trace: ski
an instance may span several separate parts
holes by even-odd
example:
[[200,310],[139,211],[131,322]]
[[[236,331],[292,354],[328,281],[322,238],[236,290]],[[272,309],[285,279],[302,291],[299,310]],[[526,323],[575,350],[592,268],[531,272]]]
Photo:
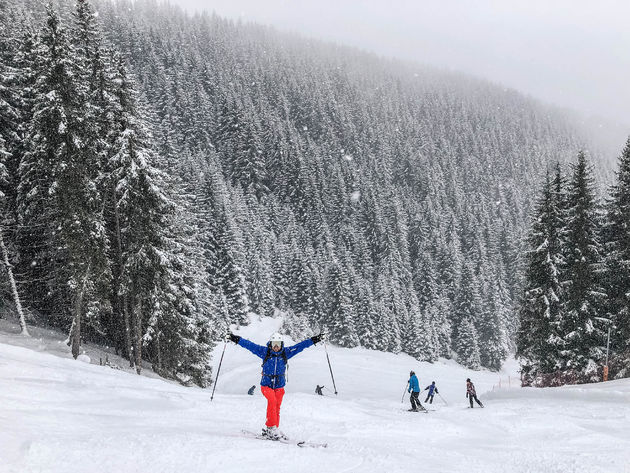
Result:
[[292,445],[296,445],[300,447],[323,448],[327,448],[327,443],[320,443],[307,441],[303,440],[299,441],[288,439],[271,439],[261,434],[257,434],[253,432],[245,430],[242,430],[242,433],[249,438],[254,438],[256,439],[269,441]]
[[411,409],[406,410],[409,412],[427,413],[428,413],[428,410],[424,409],[417,410]]

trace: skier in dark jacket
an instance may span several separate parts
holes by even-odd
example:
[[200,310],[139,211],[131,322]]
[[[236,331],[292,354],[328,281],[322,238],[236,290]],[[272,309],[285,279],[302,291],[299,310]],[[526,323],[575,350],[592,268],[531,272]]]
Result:
[[317,385],[315,391],[317,395],[323,396],[323,392],[322,391],[325,386],[321,386]]
[[266,426],[263,430],[263,435],[274,440],[287,437],[278,429],[280,408],[284,394],[284,388],[286,381],[285,377],[288,360],[305,349],[321,341],[323,336],[319,334],[290,347],[285,347],[282,336],[278,333],[272,334],[266,346],[262,346],[229,332],[228,337],[231,341],[248,350],[263,360],[262,367],[261,391],[267,400]]
[[254,384],[248,391],[248,395],[253,395],[256,387]]
[[469,377],[466,381],[467,385],[466,398],[467,396],[470,402],[470,408],[473,408],[473,398],[479,406],[483,408],[484,407],[480,400],[477,398],[476,391],[474,385],[471,381]]
[[436,386],[435,381],[432,381],[432,384],[426,387],[424,390],[429,390],[429,392],[425,400],[425,404],[427,401],[431,404],[432,404],[434,396],[434,394],[439,394],[439,392]]
[[414,371],[410,371],[410,378],[408,382],[408,392],[411,393],[410,399],[411,403],[411,407],[410,411],[416,411],[425,410],[421,404],[419,400],[419,396],[420,390],[418,378],[416,376]]

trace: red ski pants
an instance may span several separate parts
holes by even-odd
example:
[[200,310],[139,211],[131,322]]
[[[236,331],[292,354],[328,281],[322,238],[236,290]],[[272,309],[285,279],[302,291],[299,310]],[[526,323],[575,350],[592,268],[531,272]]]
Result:
[[280,409],[284,393],[284,388],[273,389],[266,386],[261,386],[261,391],[267,400],[268,404],[267,403],[266,426],[269,427],[274,426],[279,427],[279,419]]

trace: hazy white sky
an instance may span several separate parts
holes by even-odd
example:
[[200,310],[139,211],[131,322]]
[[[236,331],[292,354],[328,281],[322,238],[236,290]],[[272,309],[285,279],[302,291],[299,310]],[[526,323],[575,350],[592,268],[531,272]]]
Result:
[[169,0],[192,11],[204,9],[229,17],[259,22],[317,37],[364,48],[385,55],[409,59],[471,73],[515,88],[546,101],[610,119],[630,128],[630,0],[336,0]]

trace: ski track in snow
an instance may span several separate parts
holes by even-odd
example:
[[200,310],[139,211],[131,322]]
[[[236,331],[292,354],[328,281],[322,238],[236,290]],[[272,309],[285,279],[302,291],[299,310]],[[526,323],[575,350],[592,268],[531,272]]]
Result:
[[[228,345],[213,402],[209,402],[211,390],[188,388],[150,376],[138,376],[130,372],[75,361],[53,336],[40,329],[31,340],[7,332],[3,323],[0,334],[0,473],[196,472],[255,472],[271,469],[274,473],[319,472],[398,472],[421,471],[446,472],[587,472],[630,473],[630,380],[551,389],[504,389],[488,393],[499,378],[515,374],[516,364],[509,361],[505,373],[471,372],[448,360],[433,364],[420,363],[405,355],[328,347],[339,395],[316,396],[313,389],[317,383],[333,390],[323,347],[309,348],[289,361],[289,378],[281,414],[281,429],[292,439],[328,443],[328,448],[307,448],[246,438],[240,430],[258,431],[263,427],[266,402],[257,387],[254,397],[243,394],[260,380],[260,360],[239,347]],[[418,373],[422,389],[434,380],[449,406],[436,397],[429,413],[422,416],[408,412],[409,396],[400,402],[410,368]],[[259,343],[278,327],[279,319],[263,319],[241,329],[238,333]],[[471,377],[486,408],[468,409],[465,397],[465,377]],[[85,347],[94,362],[102,355],[96,348]],[[215,347],[215,370],[221,352],[223,343]]]

